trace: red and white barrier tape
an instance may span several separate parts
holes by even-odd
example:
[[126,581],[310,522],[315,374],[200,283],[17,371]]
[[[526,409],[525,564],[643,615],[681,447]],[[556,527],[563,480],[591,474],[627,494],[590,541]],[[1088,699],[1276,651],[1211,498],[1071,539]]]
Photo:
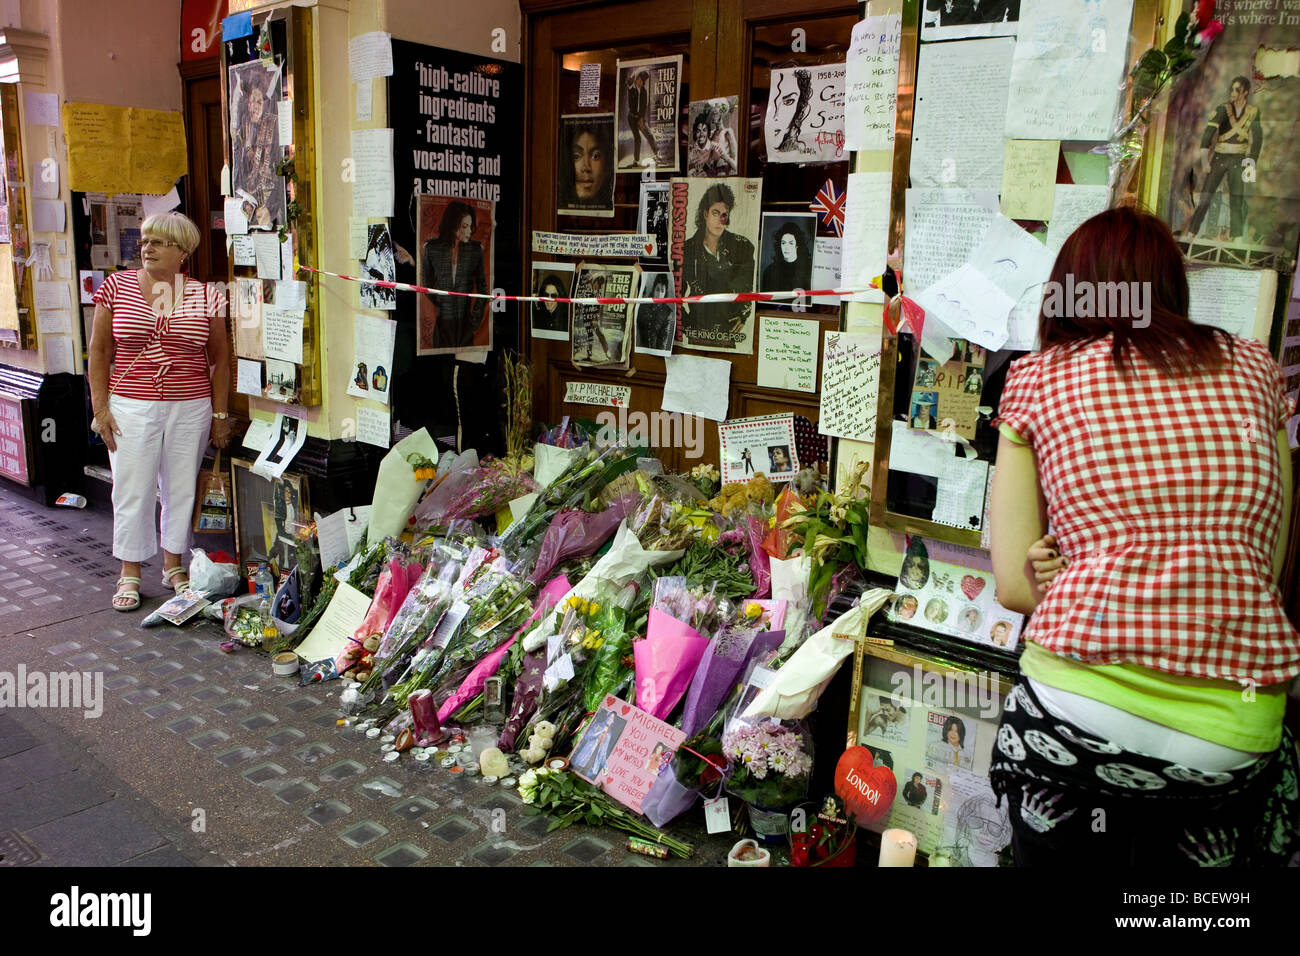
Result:
[[777,292],[721,293],[682,297],[619,297],[577,298],[534,296],[495,295],[490,293],[472,293],[435,289],[412,284],[359,278],[300,265],[300,270],[382,288],[438,295],[449,295],[471,298],[529,303],[544,302],[609,305],[663,303],[661,304],[754,302],[785,301],[822,296],[842,296],[877,290],[874,286],[863,288],[816,290],[801,290]]

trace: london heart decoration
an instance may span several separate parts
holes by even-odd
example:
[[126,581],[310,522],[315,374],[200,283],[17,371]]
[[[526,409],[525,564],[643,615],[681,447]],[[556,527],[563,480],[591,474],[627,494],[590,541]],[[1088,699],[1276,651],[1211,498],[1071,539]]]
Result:
[[883,765],[875,766],[869,749],[863,746],[855,746],[847,749],[836,764],[834,788],[836,795],[842,799],[849,817],[861,825],[866,825],[882,818],[887,814],[895,799],[897,792],[897,783],[892,770]]

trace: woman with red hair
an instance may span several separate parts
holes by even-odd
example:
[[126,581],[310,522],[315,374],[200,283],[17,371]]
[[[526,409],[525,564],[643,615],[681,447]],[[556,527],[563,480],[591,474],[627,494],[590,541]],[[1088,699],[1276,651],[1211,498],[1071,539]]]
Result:
[[1042,350],[1012,364],[1000,404],[1000,438],[991,507],[992,556],[999,603],[1032,616],[1026,627],[1020,677],[1007,700],[993,755],[992,787],[1009,801],[1016,863],[1063,865],[1106,858],[1126,864],[1225,865],[1284,863],[1297,846],[1296,747],[1283,722],[1287,683],[1300,672],[1300,638],[1283,611],[1277,586],[1291,501],[1289,452],[1284,427],[1290,411],[1280,370],[1263,345],[1188,320],[1188,284],[1180,251],[1163,221],[1132,208],[1116,208],[1089,219],[1063,245],[1045,293],[1038,326]]

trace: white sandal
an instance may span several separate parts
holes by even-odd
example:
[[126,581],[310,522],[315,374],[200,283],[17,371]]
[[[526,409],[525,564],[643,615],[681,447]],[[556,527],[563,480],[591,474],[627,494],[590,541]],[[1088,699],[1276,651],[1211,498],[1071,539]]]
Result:
[[[117,580],[117,589],[111,601],[111,605],[116,611],[129,612],[138,609],[141,603],[139,588],[140,578],[136,576],[123,576]],[[135,588],[123,590],[122,585],[135,585]],[[124,600],[129,603],[119,603],[119,600]]]
[[[182,565],[171,568],[164,568],[163,573],[163,586],[171,589],[178,594],[190,586],[187,569]],[[184,583],[178,583],[176,579],[180,576],[184,576]]]

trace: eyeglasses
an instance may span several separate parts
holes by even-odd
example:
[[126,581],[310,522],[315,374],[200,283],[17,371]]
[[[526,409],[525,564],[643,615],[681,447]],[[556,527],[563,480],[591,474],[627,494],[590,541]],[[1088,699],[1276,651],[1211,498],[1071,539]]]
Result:
[[143,238],[137,244],[137,250],[142,250],[150,246],[171,247],[179,248],[180,244],[175,242],[154,238]]

